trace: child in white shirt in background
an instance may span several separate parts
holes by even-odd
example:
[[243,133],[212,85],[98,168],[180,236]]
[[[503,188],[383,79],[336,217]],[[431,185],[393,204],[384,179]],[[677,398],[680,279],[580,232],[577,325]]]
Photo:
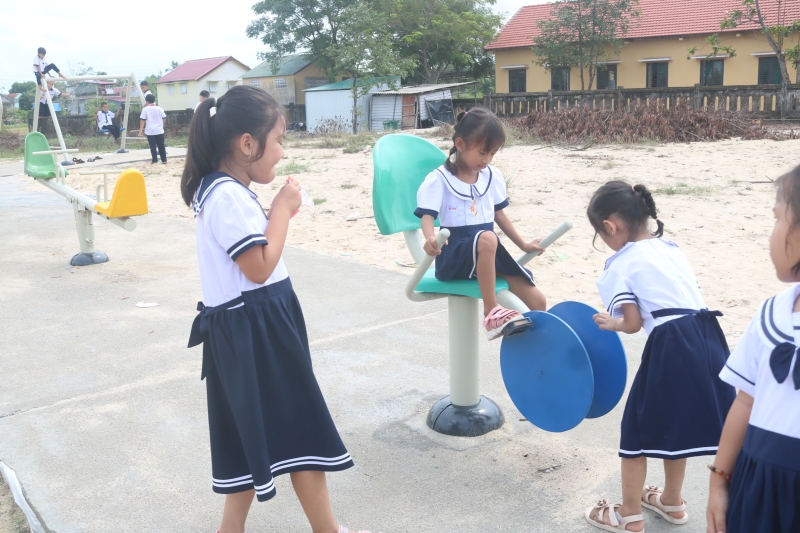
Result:
[[152,164],[157,164],[159,155],[163,164],[167,164],[166,155],[164,129],[164,125],[166,121],[166,115],[163,109],[155,105],[155,97],[151,94],[147,94],[146,99],[147,104],[142,110],[140,117],[141,121],[139,131],[139,136],[146,135],[148,140],[152,158]]

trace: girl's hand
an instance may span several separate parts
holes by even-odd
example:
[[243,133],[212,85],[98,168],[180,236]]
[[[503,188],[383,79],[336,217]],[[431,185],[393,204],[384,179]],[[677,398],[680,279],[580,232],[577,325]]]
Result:
[[536,239],[532,241],[525,244],[521,246],[521,250],[527,253],[538,252],[542,253],[546,250],[539,245],[540,239]]
[[707,510],[707,533],[724,533],[727,531],[726,524],[726,516],[729,500],[729,492],[728,481],[713,472],[711,475],[710,489]]
[[292,180],[284,185],[273,200],[271,207],[268,213],[268,218],[277,212],[281,211],[285,211],[288,216],[297,211],[300,207],[302,203],[302,199],[300,191],[301,187],[298,181]]
[[439,256],[442,252],[438,245],[436,240],[436,236],[431,236],[424,242],[423,248],[426,254],[430,256]]
[[598,325],[601,330],[610,331],[618,331],[618,324],[622,322],[622,319],[614,318],[606,312],[603,312],[593,315],[594,322]]

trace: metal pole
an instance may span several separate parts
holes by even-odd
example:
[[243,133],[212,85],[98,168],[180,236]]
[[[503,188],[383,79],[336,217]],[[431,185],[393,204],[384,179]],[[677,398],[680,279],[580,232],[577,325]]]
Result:
[[[47,90],[45,81],[45,94],[53,123],[59,142],[62,151],[67,149],[65,143],[58,120],[49,90]],[[67,158],[67,154],[63,153],[64,162],[60,163],[64,166],[73,165],[75,164]]]
[[132,73],[128,79],[126,95],[126,100],[125,105],[124,116],[122,124],[125,129],[122,131],[120,148],[116,153],[128,153],[128,150],[126,148],[126,141],[128,125],[128,121],[130,108],[130,98],[131,92],[133,88],[134,75]]
[[474,298],[450,295],[448,299],[449,347],[450,363],[450,400],[453,405],[467,407],[474,406],[480,403],[479,384],[479,339],[478,300]]
[[[134,87],[139,87],[137,79],[136,80],[135,74],[131,73],[130,76],[131,79]],[[144,96],[140,89],[139,93],[139,97],[142,107],[144,107],[146,103],[144,97]]]
[[[36,98],[34,104],[34,113],[33,126],[32,131],[38,131],[39,113],[39,109],[40,99],[41,98],[39,88],[40,88],[37,84]],[[46,91],[46,86],[45,88]],[[46,85],[46,81],[45,84]]]

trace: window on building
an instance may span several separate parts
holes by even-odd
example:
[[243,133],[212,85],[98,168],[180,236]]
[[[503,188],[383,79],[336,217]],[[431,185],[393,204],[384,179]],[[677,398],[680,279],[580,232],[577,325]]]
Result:
[[323,77],[306,77],[304,83],[306,89],[311,88],[322,86],[327,84],[327,78]]
[[187,92],[187,84],[181,84],[180,89],[181,87],[181,94],[186,94]]
[[522,93],[527,92],[526,87],[526,70],[522,69],[518,70],[508,70],[509,80],[509,92],[514,93]]
[[599,65],[597,71],[597,90],[616,90],[617,70],[617,64],[610,65],[606,64],[607,65]]
[[647,73],[646,88],[655,88],[668,87],[668,62],[652,62],[647,64]]
[[169,85],[168,88],[168,94],[172,95],[173,93],[174,95],[174,87],[173,85]]
[[275,88],[286,88],[287,86],[287,82],[286,78],[275,78]]
[[227,84],[227,89],[229,90],[233,88],[233,87],[237,85],[237,82],[231,81],[230,80]]
[[260,80],[249,80],[248,84],[251,86],[258,87],[260,86]]
[[758,76],[758,85],[775,84],[782,84],[782,77],[779,64],[777,57],[759,57]]
[[716,60],[701,60],[700,77],[700,85],[705,86],[723,86],[724,60],[714,59]]
[[217,83],[215,82],[209,82],[209,89],[208,89],[210,93],[216,93],[217,91]]
[[551,90],[556,91],[570,91],[570,67],[553,67],[551,70]]

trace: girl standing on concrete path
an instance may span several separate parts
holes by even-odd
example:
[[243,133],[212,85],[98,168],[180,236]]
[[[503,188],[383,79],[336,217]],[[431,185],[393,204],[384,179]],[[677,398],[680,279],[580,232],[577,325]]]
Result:
[[295,294],[282,255],[291,216],[301,205],[301,185],[294,180],[282,186],[266,215],[249,185],[271,183],[276,177],[275,165],[284,157],[282,145],[286,123],[284,108],[265,92],[249,86],[236,86],[219,99],[209,98],[201,103],[191,122],[186,162],[181,182],[182,199],[193,209],[197,220],[197,252],[204,303],[198,303],[199,314],[192,325],[189,347],[203,343],[202,379],[206,379],[211,447],[213,491],[226,495],[222,521],[218,533],[242,533],[254,495],[262,502],[276,495],[274,476],[288,473],[314,533],[346,533],[347,529],[334,522],[324,473],[354,466],[333,422],[313,372],[303,314]]
[[763,301],[720,374],[721,379],[740,390],[726,420],[714,464],[710,466],[710,490],[707,514],[707,533],[749,533],[756,532],[787,533],[800,531],[800,365],[797,348],[800,343],[800,220],[800,166],[777,180],[777,198],[774,208],[775,224],[769,242],[770,256],[780,281],[794,284],[774,297]]
[[[604,531],[644,531],[642,507],[650,509],[672,524],[685,524],[689,519],[681,493],[688,456],[715,455],[725,417],[735,397],[735,390],[718,377],[729,355],[728,345],[716,317],[722,313],[707,310],[692,268],[685,256],[674,243],[662,239],[664,224],[658,220],[655,201],[645,185],[632,185],[622,181],[612,181],[598,188],[590,202],[587,215],[597,234],[615,253],[607,262],[596,283],[607,310],[593,317],[601,329],[632,334],[644,328],[648,335],[640,366],[632,384],[622,418],[620,448],[623,503],[615,505],[603,499],[585,511],[585,518],[592,525]],[[645,486],[648,457],[664,459],[665,487]],[[657,230],[652,233],[647,225],[652,218]]]

